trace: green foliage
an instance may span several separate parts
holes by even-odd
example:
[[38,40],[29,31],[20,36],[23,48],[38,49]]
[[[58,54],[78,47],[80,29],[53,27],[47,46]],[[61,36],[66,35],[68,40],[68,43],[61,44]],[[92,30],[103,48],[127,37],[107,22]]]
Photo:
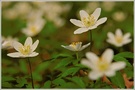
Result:
[[45,81],[43,88],[50,88],[51,86],[51,81],[50,80],[46,82]]
[[112,83],[120,88],[125,88],[124,80],[122,74],[123,73],[117,72],[116,71],[116,75],[112,77],[110,77]]

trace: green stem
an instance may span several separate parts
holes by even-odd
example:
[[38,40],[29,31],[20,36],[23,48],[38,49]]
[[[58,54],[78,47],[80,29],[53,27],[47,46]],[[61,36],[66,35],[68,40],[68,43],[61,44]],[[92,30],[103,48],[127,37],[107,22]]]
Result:
[[28,57],[28,61],[30,70],[31,75],[32,87],[34,89],[33,77],[32,74],[31,63]]
[[92,45],[92,30],[90,30],[90,43],[91,43],[90,47],[90,51],[91,51]]
[[77,60],[79,59],[78,52],[76,52],[76,56]]

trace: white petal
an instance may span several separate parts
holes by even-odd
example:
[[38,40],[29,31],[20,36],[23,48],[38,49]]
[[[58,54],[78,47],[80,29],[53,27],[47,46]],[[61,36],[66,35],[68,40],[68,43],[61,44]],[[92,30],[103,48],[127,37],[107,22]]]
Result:
[[94,20],[95,18],[96,22],[99,17],[101,12],[101,8],[97,8],[93,13],[92,16],[94,16]]
[[88,27],[89,31],[90,30],[97,28],[97,26],[96,25]]
[[88,77],[92,80],[96,80],[104,75],[102,74],[104,73],[101,73],[97,71],[93,71],[89,72],[89,73]]
[[18,52],[13,52],[15,53],[10,53],[6,55],[10,57],[17,58],[21,56],[22,55]]
[[31,46],[32,52],[36,49],[39,43],[39,40],[35,40],[37,41]]
[[115,75],[115,71],[111,69],[109,69],[109,70],[105,72],[105,75],[109,77],[111,77]]
[[67,46],[61,45],[62,47],[72,51],[77,51],[75,49],[70,46]]
[[123,37],[124,40],[126,40],[132,35],[130,33],[126,33]]
[[114,40],[115,40],[115,37],[113,33],[112,32],[108,32],[107,35],[109,38],[109,39]]
[[90,29],[86,28],[79,28],[73,32],[75,33],[73,34],[80,34],[88,31]]
[[106,22],[107,18],[105,16],[104,18],[100,18],[96,23],[95,26],[97,26]]
[[110,68],[115,71],[120,70],[124,68],[125,68],[126,64],[125,62],[121,61],[117,62],[115,62],[111,64]]
[[123,43],[123,44],[127,44],[131,42],[133,40],[131,39],[126,39],[128,40],[124,40]]
[[72,19],[70,19],[70,22],[79,27],[84,27],[84,26],[80,20]]
[[30,57],[34,57],[38,55],[40,53],[33,52],[33,53],[28,56]]
[[28,37],[25,42],[24,45],[30,45],[31,47],[32,43],[32,38],[30,37]]
[[101,58],[104,60],[109,61],[107,62],[111,63],[113,59],[114,53],[112,49],[106,49],[102,55]]
[[116,36],[121,37],[123,36],[121,29],[116,29],[116,33],[115,31]]
[[94,65],[88,60],[86,59],[82,59],[81,61],[81,65],[82,64],[92,69],[94,69]]
[[24,46],[19,42],[15,41],[13,43],[13,48],[14,46],[15,50],[19,51],[19,47],[20,48]]
[[90,61],[94,64],[99,60],[98,56],[92,52],[88,52],[87,51],[86,56],[88,59]]
[[84,45],[83,45],[81,49],[82,50],[86,48],[91,44],[89,43]]
[[81,21],[84,17],[85,18],[89,17],[89,15],[86,11],[82,10],[80,12]]

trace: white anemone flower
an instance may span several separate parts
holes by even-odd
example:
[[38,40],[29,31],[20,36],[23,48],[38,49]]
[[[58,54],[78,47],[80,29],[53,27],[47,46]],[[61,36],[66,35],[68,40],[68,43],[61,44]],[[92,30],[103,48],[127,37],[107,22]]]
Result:
[[121,30],[122,29],[116,29],[115,36],[112,32],[108,32],[107,35],[108,37],[107,42],[118,47],[120,47],[131,42],[132,41],[129,37],[132,35],[130,33],[126,33],[124,36],[123,34]]
[[86,44],[82,46],[82,42],[74,42],[72,43],[68,46],[61,45],[62,47],[72,51],[81,51],[90,45],[90,43]]
[[37,48],[37,47],[39,43],[39,40],[37,40],[33,43],[35,44],[32,44],[33,42],[31,37],[28,37],[25,42],[23,46],[20,42],[13,42],[14,49],[18,51],[19,52],[15,52],[7,54],[9,56],[14,58],[23,57],[23,58],[26,57],[34,57],[38,55],[38,53],[33,51]]
[[81,64],[82,64],[90,68],[91,68],[91,70],[88,75],[88,76],[91,80],[95,80],[105,75],[109,77],[111,77],[115,75],[115,72],[124,68],[125,68],[126,64],[126,63],[122,61],[114,62],[112,63],[113,58],[114,54],[113,50],[111,49],[106,49],[102,55],[103,56],[99,57],[95,54],[92,52],[88,52],[87,51],[86,56],[88,59],[82,59]]
[[18,41],[18,39],[17,38],[13,38],[10,36],[6,37],[8,38],[2,37],[2,43],[1,41],[2,45],[2,49],[9,49],[13,48],[13,43],[14,41]]
[[79,27],[81,27],[73,32],[75,33],[73,34],[79,34],[89,31],[87,30],[91,30],[97,28],[97,26],[104,23],[107,19],[106,17],[102,18],[101,18],[98,20],[99,17],[101,12],[101,8],[97,8],[90,16],[86,11],[82,10],[80,10],[80,14],[81,20],[71,19],[70,18],[70,22]]
[[44,19],[40,18],[37,19],[33,22],[30,21],[30,23],[29,21],[26,28],[23,28],[22,33],[23,33],[27,36],[33,37],[34,36],[35,36],[40,33],[40,32],[44,26],[46,22],[45,21]]

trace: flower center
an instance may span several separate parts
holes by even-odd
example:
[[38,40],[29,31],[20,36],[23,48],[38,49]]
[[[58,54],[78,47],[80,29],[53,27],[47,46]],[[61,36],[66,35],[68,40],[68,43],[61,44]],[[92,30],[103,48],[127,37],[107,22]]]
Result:
[[24,54],[22,55],[26,55],[30,54],[31,50],[30,45],[28,45],[20,47],[19,52],[20,50],[20,53]]
[[103,72],[107,70],[109,66],[109,64],[106,60],[100,59],[99,59],[97,63],[98,69],[99,71]]
[[82,20],[83,24],[87,27],[93,26],[95,23],[95,21],[94,16],[90,15],[89,17],[84,17]]
[[78,48],[75,46],[78,46],[76,45],[82,43],[80,42],[71,42],[73,43],[69,45],[75,49]]
[[37,33],[36,27],[35,26],[31,26],[30,31],[31,29],[32,33]]
[[124,40],[123,39],[122,37],[118,37],[117,35],[116,40],[119,44],[120,43]]

